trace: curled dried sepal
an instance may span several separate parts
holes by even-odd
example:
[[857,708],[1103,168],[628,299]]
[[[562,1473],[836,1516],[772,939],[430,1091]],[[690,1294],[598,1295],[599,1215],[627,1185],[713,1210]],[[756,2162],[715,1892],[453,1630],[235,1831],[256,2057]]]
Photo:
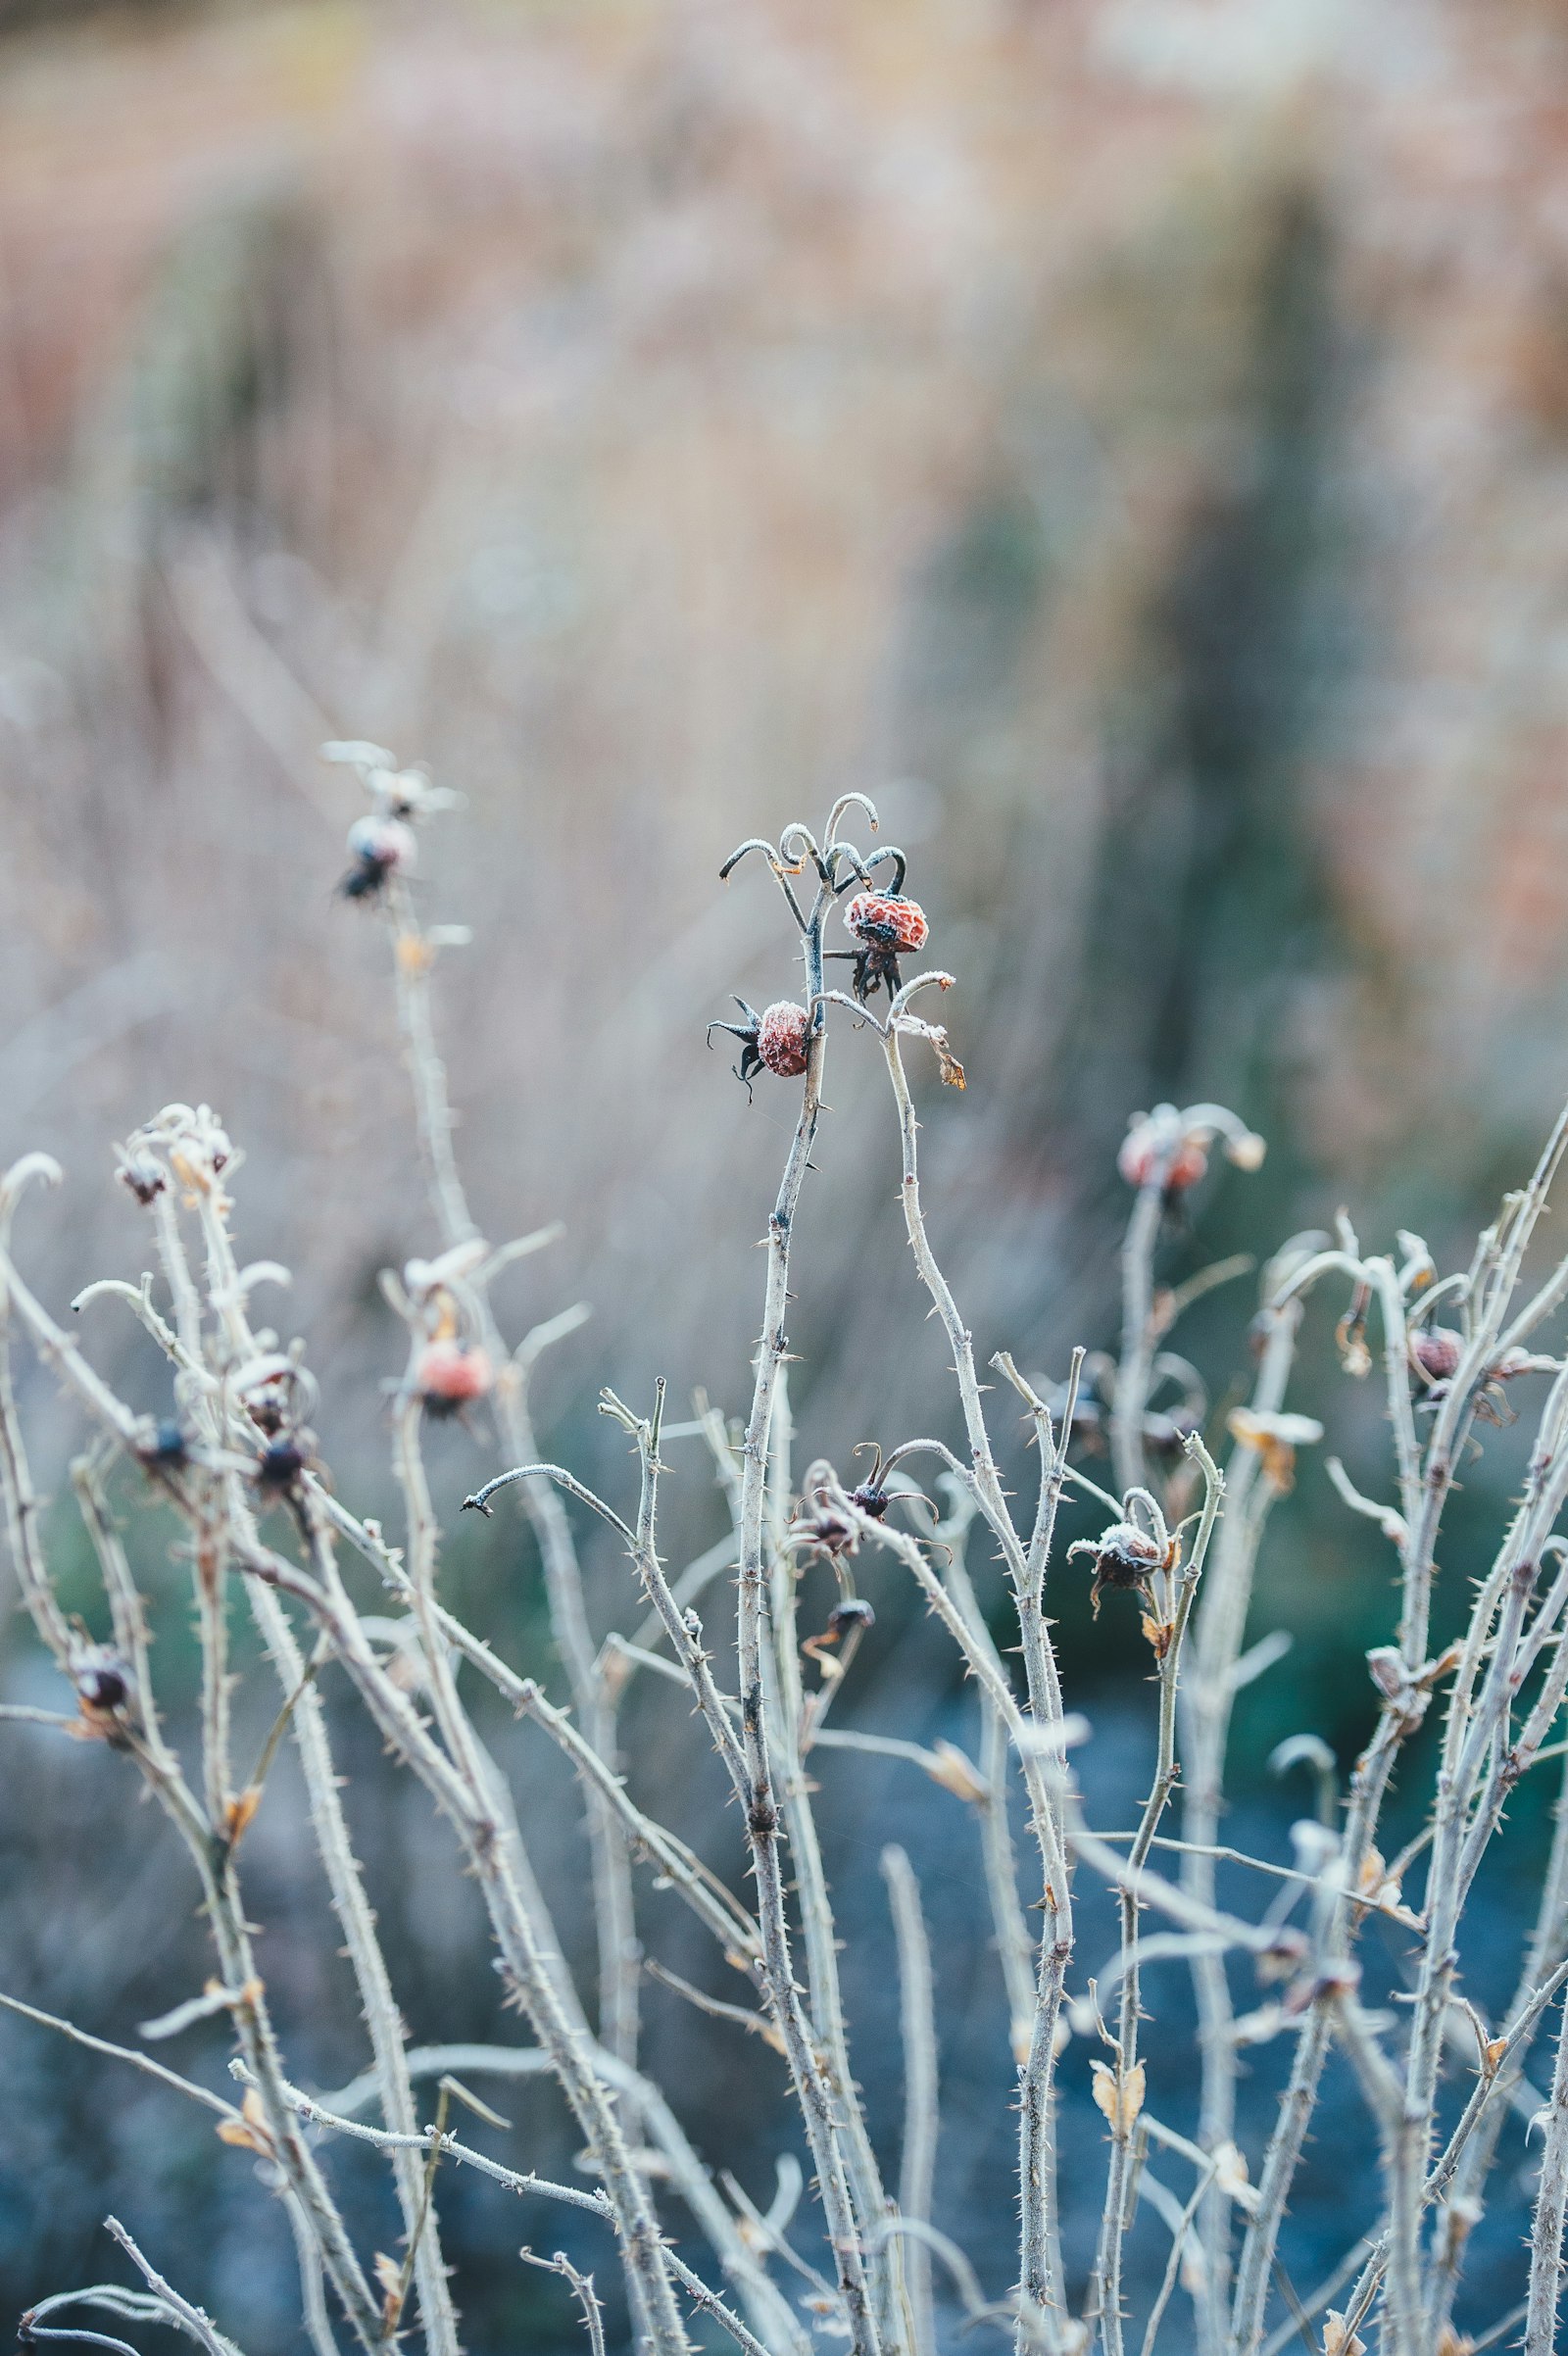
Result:
[[[926,1041],[931,1047],[937,1058],[940,1076],[943,1082],[961,1091],[967,1086],[964,1067],[952,1052],[946,1027],[929,1023],[921,1018],[903,1013],[896,1018],[899,1030]],[[944,975],[930,976],[944,989],[951,987],[951,977]]]
[[489,1247],[481,1238],[471,1238],[452,1248],[431,1260],[416,1257],[405,1263],[402,1276],[408,1299],[416,1304],[423,1304],[474,1275],[489,1257]]
[[406,820],[462,806],[463,797],[450,789],[434,785],[423,767],[397,768],[395,756],[384,748],[363,740],[329,741],[320,748],[321,759],[357,769],[377,812]]
[[0,1175],[0,1223],[9,1217],[28,1184],[36,1179],[50,1186],[61,1185],[64,1171],[58,1161],[45,1152],[33,1151],[23,1155]]
[[808,1468],[803,1493],[787,1534],[790,1546],[814,1552],[836,1563],[858,1550],[859,1528],[845,1507],[847,1500],[831,1465],[819,1460]]

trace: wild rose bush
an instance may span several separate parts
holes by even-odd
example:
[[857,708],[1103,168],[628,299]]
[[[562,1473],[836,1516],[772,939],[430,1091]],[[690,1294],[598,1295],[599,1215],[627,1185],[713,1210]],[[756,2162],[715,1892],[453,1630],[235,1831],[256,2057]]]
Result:
[[[1534,1920],[1520,1925],[1514,1999],[1488,2021],[1459,1985],[1460,1922],[1519,1780],[1549,1755],[1568,1679],[1568,1371],[1548,1340],[1568,1297],[1568,1259],[1531,1290],[1523,1268],[1568,1138],[1567,1114],[1462,1271],[1441,1272],[1418,1236],[1367,1254],[1352,1230],[1290,1240],[1264,1270],[1249,1399],[1205,1438],[1206,1391],[1170,1340],[1184,1310],[1235,1264],[1156,1284],[1161,1234],[1217,1155],[1255,1170],[1264,1144],[1224,1106],[1161,1107],[1131,1122],[1119,1166],[1133,1193],[1116,1359],[1073,1356],[1052,1384],[991,1354],[1004,1411],[1024,1414],[1035,1445],[1033,1497],[1009,1494],[974,1343],[933,1250],[921,1204],[916,1093],[965,1076],[933,1006],[955,977],[910,965],[930,928],[863,795],[729,859],[771,874],[804,987],[728,1022],[747,1088],[789,1089],[798,1112],[768,1228],[761,1323],[745,1424],[699,1407],[733,1539],[674,1577],[659,1550],[665,1399],[602,1401],[636,1449],[638,1496],[614,1501],[538,1454],[526,1376],[573,1311],[512,1343],[491,1302],[495,1278],[541,1238],[491,1248],[467,1209],[437,1042],[431,977],[448,935],[418,913],[418,835],[450,798],[371,745],[346,745],[368,796],[340,890],[384,915],[429,1188],[431,1250],[382,1281],[408,1341],[389,1414],[403,1526],[396,1542],[336,1493],[318,1457],[310,1353],[255,1320],[253,1299],[285,1272],[243,1260],[234,1234],[240,1153],[208,1106],[168,1105],[119,1149],[119,1177],[149,1217],[161,1277],[89,1283],[73,1306],[112,1301],[140,1321],[170,1364],[169,1412],[136,1414],[27,1283],[11,1233],[28,1182],[61,1177],[43,1155],[19,1161],[0,1187],[0,1455],[11,1554],[26,1609],[74,1698],[72,1711],[6,1710],[101,1745],[103,1774],[136,1774],[183,1844],[213,1942],[214,1977],[125,2046],[84,2041],[188,2094],[288,2212],[311,2345],[459,2347],[462,2292],[442,2259],[442,2182],[454,2168],[588,2214],[620,2274],[635,2345],[671,2356],[716,2333],[758,2356],[848,2343],[855,2356],[919,2356],[971,2326],[1050,2356],[1184,2348],[1250,2356],[1296,2333],[1346,2356],[1374,2329],[1391,2356],[1478,2347],[1449,2319],[1511,2119],[1541,2130],[1527,2302],[1518,2316],[1530,2356],[1552,2348],[1568,2193],[1568,1816],[1561,1811]],[[1017,2104],[995,2127],[1015,2147],[1019,2240],[1011,2280],[986,2282],[932,2217],[942,2035],[919,1884],[902,1849],[881,1857],[898,1943],[906,2099],[898,2183],[882,2171],[854,2071],[838,1939],[813,1805],[812,1751],[892,1749],[972,1812],[1010,2023]],[[1365,1497],[1329,1461],[1347,1509],[1376,1523],[1399,1571],[1397,1619],[1368,1658],[1379,1711],[1341,1810],[1295,1829],[1291,1863],[1257,1857],[1255,1915],[1217,1902],[1234,1697],[1280,1650],[1246,1641],[1259,1546],[1318,1424],[1286,1404],[1305,1303],[1330,1293],[1347,1372],[1384,1384],[1393,1449],[1388,1496]],[[792,1467],[787,1317],[829,1041],[884,1057],[902,1156],[901,1216],[953,1369],[962,1447],[929,1437]],[[318,1681],[330,1663],[439,1810],[484,1902],[500,1970],[533,2042],[410,2048],[363,1880]],[[639,1883],[649,1874],[685,1903],[735,1977],[731,2004],[659,1972],[683,1996],[754,2029],[782,2057],[809,2155],[814,2220],[714,2182],[640,2051]],[[367,2026],[368,2067],[332,2104],[296,2084],[246,1912],[245,1838],[289,1744]],[[562,1693],[515,1670],[444,1600],[425,1426],[453,1415],[493,1421],[508,1466],[462,1502],[484,1514],[520,1500],[540,1546]],[[1086,1826],[1048,1596],[1087,1576],[1097,1607],[1137,1612],[1155,1689],[1155,1768],[1138,1822],[1114,1833]],[[893,1742],[831,1723],[872,1617],[856,1566],[880,1548],[939,1622],[979,1695],[977,1750]],[[530,1822],[484,1744],[463,1689],[479,1680],[545,1733],[581,1781],[598,1969],[591,1992],[572,1980],[530,1855]],[[1323,2283],[1298,2291],[1280,2267],[1280,2231],[1335,2048],[1348,2057],[1382,2153],[1383,2205]],[[734,1798],[726,1854],[700,1856],[620,1761],[620,1706],[635,1676],[677,1682]],[[1458,1640],[1431,1652],[1432,1603],[1449,1494],[1486,1429],[1540,1396],[1525,1481]],[[10,1354],[37,1351],[74,1399],[90,1434],[72,1480],[102,1582],[92,1628],[63,1605],[17,1409]],[[165,1733],[153,1671],[154,1626],[116,1515],[132,1498],[178,1517],[201,1647],[199,1730],[182,1757]],[[115,2220],[109,2224],[139,2282],[66,2285],[24,2317],[23,2337],[125,2346],[82,2317],[167,2325],[215,2351],[234,2345]],[[549,2077],[584,2141],[585,2182],[553,2183],[473,2140],[463,2107],[504,2132],[470,2079]],[[1058,2072],[1084,2046],[1104,2130],[1102,2226],[1086,2282],[1062,2258]],[[1187,2132],[1170,2123],[1146,1971],[1175,1957],[1190,1970],[1200,2036],[1200,2100]],[[333,2184],[333,2144],[351,2136],[385,2152],[403,2227],[394,2250],[357,2247]],[[591,1626],[567,1501],[607,1523],[624,1550],[637,1626]],[[248,1613],[277,1687],[272,1732],[249,1773],[236,1766],[234,1619]],[[220,2093],[172,2069],[151,2047],[203,2019],[230,2025],[232,2085]],[[1291,2055],[1268,2134],[1250,2148],[1237,2094],[1246,2051],[1278,2039]],[[1169,2255],[1148,2311],[1130,2315],[1127,2241],[1142,2198],[1159,2217]],[[1378,2010],[1363,1995],[1360,1948],[1372,1921],[1402,1942],[1409,2001]],[[1115,1892],[1120,1950],[1093,1979],[1074,1936],[1083,1877]],[[1390,1793],[1431,1759],[1423,1829],[1391,1860],[1378,1844]],[[593,2348],[607,2344],[600,2286],[570,2255],[521,2253],[566,2281]],[[838,1597],[820,1630],[800,1623],[805,1569],[828,1570]],[[1100,1516],[1096,1536],[1058,1546],[1058,1511],[1070,1492]],[[1557,2014],[1549,2094],[1528,2075]],[[996,1561],[1017,1651],[997,1644]],[[8,1995],[0,2002],[69,2037],[82,2032]]]

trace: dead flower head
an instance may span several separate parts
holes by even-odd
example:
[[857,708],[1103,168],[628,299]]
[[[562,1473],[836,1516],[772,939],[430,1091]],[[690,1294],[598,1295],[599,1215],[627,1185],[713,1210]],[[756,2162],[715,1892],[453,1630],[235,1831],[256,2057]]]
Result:
[[1095,1573],[1091,1594],[1097,1618],[1102,1591],[1136,1592],[1152,1603],[1150,1582],[1155,1572],[1172,1568],[1179,1548],[1175,1540],[1165,1543],[1125,1520],[1111,1525],[1096,1539],[1076,1541],[1067,1550],[1068,1559],[1083,1552],[1093,1558]]

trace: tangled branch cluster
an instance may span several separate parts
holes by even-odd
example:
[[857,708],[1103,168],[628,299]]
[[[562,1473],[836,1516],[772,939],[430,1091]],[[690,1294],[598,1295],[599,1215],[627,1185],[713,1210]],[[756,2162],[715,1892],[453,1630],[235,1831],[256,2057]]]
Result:
[[[468,1213],[431,1015],[431,973],[449,935],[420,923],[412,888],[418,828],[445,799],[373,746],[335,747],[368,787],[343,892],[384,912],[429,1185],[434,1250],[383,1283],[409,1343],[391,1412],[403,1543],[349,1510],[318,1465],[307,1353],[254,1321],[253,1298],[285,1272],[240,1261],[230,1226],[240,1154],[207,1106],[169,1105],[120,1150],[120,1177],[149,1216],[161,1277],[91,1284],[73,1306],[121,1302],[168,1358],[170,1412],[136,1415],[24,1281],[10,1237],[27,1183],[61,1174],[32,1154],[0,1183],[0,1466],[11,1553],[26,1610],[74,1695],[74,1714],[7,1710],[96,1742],[140,1777],[186,1849],[216,1952],[213,1985],[144,2030],[147,2044],[211,2016],[231,2024],[233,2091],[220,2096],[140,2048],[111,2046],[8,1996],[10,2008],[182,2089],[253,2162],[289,2214],[312,2346],[384,2348],[415,2330],[433,2356],[456,2356],[459,2322],[441,2245],[440,2178],[455,2165],[598,2218],[619,2261],[636,2344],[671,2356],[714,2329],[754,2356],[803,2356],[825,2339],[862,2356],[927,2356],[955,2321],[1052,2356],[1126,2356],[1126,2241],[1142,2200],[1169,2232],[1168,2261],[1140,2344],[1252,2356],[1298,2330],[1328,2356],[1353,2356],[1374,2324],[1390,2356],[1458,2355],[1451,2307],[1509,2116],[1538,2108],[1544,2133],[1523,2344],[1531,2356],[1552,2348],[1568,2190],[1568,2039],[1542,2103],[1525,2072],[1568,1975],[1568,1813],[1559,1823],[1510,2007],[1487,2023],[1456,1987],[1458,1922],[1515,1785],[1549,1754],[1568,1678],[1568,1368],[1531,1345],[1568,1299],[1568,1260],[1528,1295],[1523,1264],[1568,1139],[1568,1114],[1463,1271],[1441,1276],[1419,1238],[1368,1256],[1351,1231],[1293,1240],[1264,1272],[1251,1399],[1232,1414],[1223,1472],[1202,1438],[1207,1399],[1170,1330],[1226,1262],[1173,1293],[1152,1281],[1161,1224],[1215,1150],[1255,1169],[1263,1145],[1221,1106],[1163,1107],[1133,1122],[1120,1164],[1137,1195],[1125,1245],[1120,1354],[1074,1359],[1055,1393],[995,1356],[1033,1432],[1039,1478],[1023,1515],[1004,1487],[972,1341],[925,1228],[907,1047],[933,1050],[942,1079],[963,1085],[944,1028],[912,1010],[948,974],[900,970],[928,937],[898,851],[857,849],[846,828],[877,824],[863,796],[838,801],[823,830],[743,845],[771,870],[803,951],[805,990],[736,1023],[742,1076],[800,1083],[799,1109],[767,1233],[763,1314],[745,1427],[702,1414],[733,1535],[674,1579],[659,1550],[662,1386],[645,1414],[604,1396],[637,1450],[640,1494],[624,1512],[538,1454],[528,1415],[528,1371],[578,1311],[506,1344],[491,1302],[496,1275],[549,1234],[492,1250]],[[1366,1498],[1330,1463],[1347,1507],[1375,1521],[1399,1564],[1398,1627],[1369,1657],[1379,1713],[1339,1817],[1304,1826],[1255,1920],[1220,1908],[1215,1874],[1234,1696],[1280,1655],[1271,1639],[1244,1649],[1255,1564],[1271,1510],[1320,1428],[1284,1404],[1305,1302],[1322,1286],[1348,1289],[1339,1345],[1353,1374],[1379,1342],[1395,1453],[1392,1499]],[[1012,2030],[1019,2239],[1013,2281],[987,2287],[931,2218],[941,2090],[930,1957],[917,1882],[902,1850],[883,1855],[900,1958],[906,2100],[898,2184],[883,2177],[857,2084],[808,1761],[832,1745],[883,1747],[924,1771],[973,1812]],[[784,1394],[792,1259],[831,1033],[848,1019],[880,1045],[899,1129],[906,1236],[950,1352],[964,1444],[912,1437],[858,1479],[821,1460],[795,1481]],[[527,2046],[410,2048],[363,1886],[318,1688],[330,1663],[439,1808],[483,1897],[500,1968],[535,2040]],[[638,1869],[678,1893],[736,1975],[736,2005],[681,1991],[758,2030],[783,2057],[809,2149],[819,2231],[713,2184],[668,2098],[640,2067]],[[242,1895],[243,1844],[283,1743],[294,1746],[369,2037],[369,2067],[329,2104],[293,2083]],[[1096,1597],[1135,1596],[1157,1686],[1156,1768],[1137,1826],[1114,1835],[1085,1825],[1046,1592],[1068,1487],[1103,1511],[1100,1536],[1065,1548],[1057,1577],[1088,1553]],[[565,1698],[514,1670],[444,1603],[422,1427],[486,1401],[511,1466],[464,1502],[481,1512],[515,1486],[538,1538]],[[859,1735],[828,1723],[871,1618],[854,1565],[881,1547],[919,1590],[979,1693],[978,1753]],[[517,1812],[464,1695],[477,1679],[533,1721],[567,1758],[584,1792],[599,1969],[591,2003],[566,1971]],[[1334,2047],[1348,2055],[1382,2144],[1384,2212],[1306,2295],[1281,2278],[1279,2233]],[[1548,1378],[1523,1489],[1459,1641],[1432,1658],[1428,1629],[1444,1511],[1474,1429],[1530,1376]],[[644,1806],[618,1768],[618,1710],[643,1668],[680,1683],[733,1791],[736,1839],[720,1872]],[[10,1353],[23,1342],[48,1362],[92,1428],[72,1479],[102,1576],[103,1628],[94,1636],[60,1604],[17,1411]],[[202,1644],[199,1740],[183,1759],[162,1731],[148,1622],[109,1493],[126,1463],[146,1499],[178,1515]],[[553,2078],[591,2155],[592,2190],[502,2164],[451,2127],[459,2071]],[[1099,2241],[1086,2283],[1069,2283],[1062,2259],[1056,2070],[1072,2039],[1087,2040],[1108,2142]],[[1144,2033],[1145,1966],[1174,1954],[1190,1965],[1201,2032],[1201,2101],[1191,2135],[1168,2125]],[[23,2337],[125,2342],[61,2318],[81,2309],[167,2325],[228,2356],[233,2346],[110,2221],[146,2286],[63,2290],[24,2318]],[[332,2187],[331,2143],[349,2136],[385,2151],[402,2216],[397,2255],[357,2249]],[[631,1636],[590,1628],[567,1500],[615,1532],[646,1617]],[[248,1611],[278,1685],[274,1732],[249,1774],[233,1763],[231,1620]],[[1443,1723],[1425,1830],[1393,1864],[1377,1848],[1380,1819],[1407,1744],[1436,1707]],[[1240,2056],[1270,2037],[1294,2041],[1288,2083],[1261,2149],[1239,2145]],[[1412,2001],[1398,2020],[1363,2002],[1358,1941],[1375,1916],[1410,1942]],[[1074,1939],[1074,1887],[1085,1873],[1117,1893],[1120,1951],[1090,1979]],[[975,1532],[999,1560],[1018,1637],[1016,1674],[965,1564]],[[824,1631],[802,1639],[796,1590],[806,1562],[831,1565],[839,1595]],[[606,2345],[599,2292],[567,2255],[522,2254],[567,2281],[594,2349]],[[1446,2056],[1468,2039],[1474,2086],[1455,2123],[1438,2132]],[[705,1626],[696,1599],[734,1566],[734,1609]],[[934,1459],[941,1516],[903,1467]],[[845,901],[852,950],[824,949],[826,921]],[[1073,1458],[1108,1443],[1113,1492]],[[1016,1854],[1009,1799],[1021,1789],[1031,1860]],[[828,956],[851,960],[851,991],[827,986]]]

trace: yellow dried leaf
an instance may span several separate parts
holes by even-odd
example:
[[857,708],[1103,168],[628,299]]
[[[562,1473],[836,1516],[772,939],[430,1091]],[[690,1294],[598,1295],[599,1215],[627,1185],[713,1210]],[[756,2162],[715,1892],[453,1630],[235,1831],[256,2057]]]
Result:
[[377,2252],[373,2259],[373,2271],[377,2282],[381,2288],[390,2294],[394,2294],[401,2288],[402,2269],[398,2262],[384,2252]]
[[262,1796],[261,1786],[253,1785],[248,1787],[229,1803],[226,1814],[227,1835],[230,1847],[236,1846],[256,1815]]
[[1451,2325],[1445,2325],[1437,2342],[1435,2356],[1473,2356],[1475,2341],[1471,2335],[1457,2332]]
[[1343,2311],[1328,2310],[1325,2320],[1323,2346],[1324,2356],[1365,2356],[1365,2342],[1351,2330],[1348,2329]]
[[1486,2073],[1490,2076],[1495,2073],[1505,2055],[1507,2048],[1507,2040],[1503,2037],[1496,2037],[1487,2041],[1483,2048],[1483,2060]]
[[220,2139],[230,2145],[253,2150],[265,2156],[269,2154],[270,2146],[251,2133],[249,2129],[236,2120],[220,2120],[216,2131]]
[[925,1762],[928,1775],[944,1789],[968,1803],[977,1804],[988,1798],[988,1787],[964,1752],[949,1742],[939,1739]]
[[246,2090],[241,2107],[241,2120],[224,2120],[220,2122],[217,2132],[220,2139],[233,2146],[251,2149],[264,2156],[273,2156],[273,2145],[267,2126],[265,2108],[255,2087]]
[[1118,2074],[1101,2060],[1093,2064],[1093,2097],[1119,2139],[1129,2135],[1143,2107],[1146,2081],[1144,2066],[1140,2063],[1124,2074]]

